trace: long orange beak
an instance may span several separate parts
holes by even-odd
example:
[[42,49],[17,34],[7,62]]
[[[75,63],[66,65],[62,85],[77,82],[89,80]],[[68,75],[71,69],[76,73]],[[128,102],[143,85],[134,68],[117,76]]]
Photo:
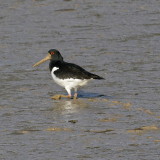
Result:
[[49,53],[47,56],[33,65],[33,67],[37,66],[45,62],[46,61],[51,59],[51,55]]

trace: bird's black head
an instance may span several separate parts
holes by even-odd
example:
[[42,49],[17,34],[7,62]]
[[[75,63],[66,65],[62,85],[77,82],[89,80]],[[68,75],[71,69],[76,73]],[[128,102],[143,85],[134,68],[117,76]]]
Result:
[[54,61],[63,61],[63,58],[58,50],[54,49],[51,49],[47,52],[51,55],[51,59],[49,60]]
[[56,61],[63,61],[63,58],[58,50],[54,49],[50,49],[48,52],[48,55],[46,57],[39,61],[35,64],[34,63],[33,67],[40,65],[40,64],[46,62],[44,61],[50,60],[51,62]]

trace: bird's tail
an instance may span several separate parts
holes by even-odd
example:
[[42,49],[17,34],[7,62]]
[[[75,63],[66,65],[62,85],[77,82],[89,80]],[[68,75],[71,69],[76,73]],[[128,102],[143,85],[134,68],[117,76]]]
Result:
[[105,79],[104,78],[94,74],[92,76],[93,79],[101,80]]

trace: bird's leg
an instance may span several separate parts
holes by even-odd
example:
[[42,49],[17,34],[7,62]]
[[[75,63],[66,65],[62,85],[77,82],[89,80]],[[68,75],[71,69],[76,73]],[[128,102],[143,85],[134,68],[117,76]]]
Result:
[[75,99],[73,100],[77,99],[78,94],[77,93],[77,88],[74,88],[75,91],[73,99]]
[[66,90],[68,94],[68,95],[64,97],[71,98],[72,97],[71,92],[71,88],[65,87]]
[[79,94],[75,93],[73,98],[74,100],[77,99],[77,95]]

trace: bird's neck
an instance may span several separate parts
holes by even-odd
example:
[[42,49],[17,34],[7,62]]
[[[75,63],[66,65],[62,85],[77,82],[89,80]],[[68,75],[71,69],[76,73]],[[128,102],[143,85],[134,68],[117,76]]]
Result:
[[52,71],[53,67],[58,66],[65,61],[61,60],[50,60],[49,67],[50,71]]

